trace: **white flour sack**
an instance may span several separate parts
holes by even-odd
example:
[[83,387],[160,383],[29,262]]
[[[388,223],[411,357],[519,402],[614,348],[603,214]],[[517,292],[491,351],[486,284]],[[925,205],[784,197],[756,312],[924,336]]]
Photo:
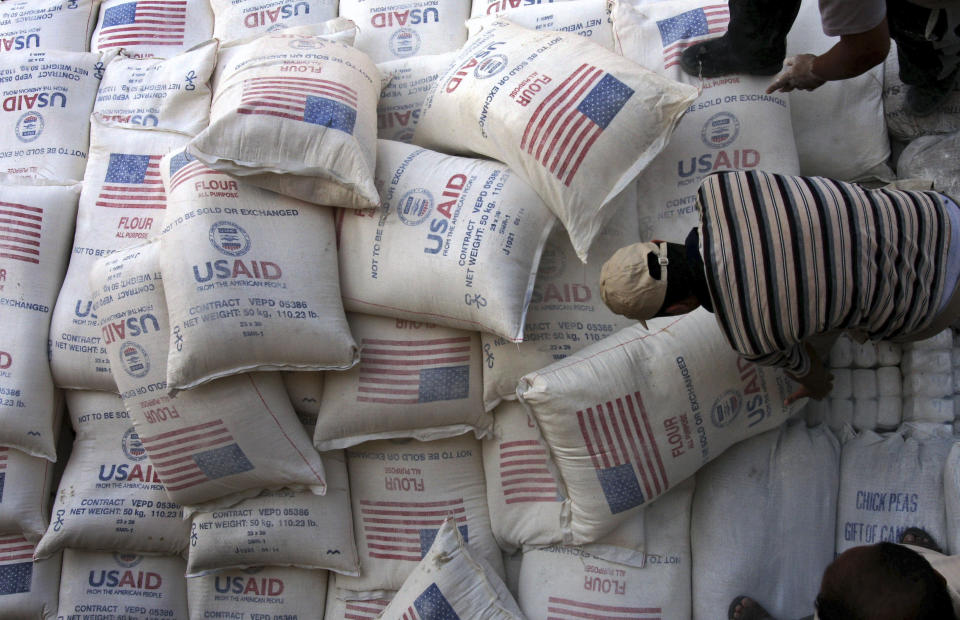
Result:
[[[318,204],[355,208],[375,208],[380,201],[372,179],[375,170],[376,108],[381,86],[380,74],[370,58],[348,44],[320,36],[276,32],[221,51],[210,114],[211,124],[190,143],[189,153],[211,167],[276,192]],[[349,20],[337,20],[330,36],[354,29]]]
[[615,49],[610,19],[606,0],[578,0],[570,2],[564,2],[539,4],[529,4],[516,8],[508,8],[495,15],[474,18],[466,23],[472,38],[481,30],[497,18],[507,19],[516,24],[530,29],[568,32],[584,37],[610,50]]
[[187,580],[187,593],[191,620],[204,620],[212,618],[307,620],[320,617],[326,603],[328,575],[325,571],[269,566],[253,568],[243,571],[234,570]]
[[339,212],[339,253],[344,304],[347,310],[417,321],[427,321],[459,329],[490,331],[515,343],[522,340],[523,324],[542,250],[555,218],[523,179],[502,164],[483,160],[453,157],[397,142],[379,140],[377,178],[383,190],[383,205],[380,211]]
[[629,516],[736,443],[780,424],[801,405],[783,406],[784,398],[796,390],[783,373],[757,366],[738,357],[723,336],[712,315],[702,310],[676,318],[659,319],[650,332],[638,326],[627,328],[559,362],[523,377],[517,393],[537,422],[561,476],[561,490],[568,499],[563,522],[565,544],[582,544],[594,542]]
[[523,614],[499,575],[483,560],[475,557],[467,546],[453,519],[446,519],[437,533],[430,549],[380,616],[384,620],[472,619],[481,620],[525,620]]
[[467,42],[456,60],[425,101],[414,139],[416,144],[441,151],[460,154],[481,154],[504,162],[528,182],[563,223],[578,254],[585,263],[590,243],[612,214],[604,207],[634,179],[666,145],[675,126],[696,95],[696,88],[669,81],[612,52],[572,34],[529,30],[505,20],[496,20]]
[[347,369],[355,365],[359,356],[343,311],[339,281],[333,209],[309,204],[240,182],[210,169],[182,152],[164,158],[162,168],[169,197],[160,257],[171,327],[167,380],[171,389],[189,389],[214,379],[252,370],[314,370]]
[[183,518],[183,509],[169,499],[120,398],[112,393],[69,390],[66,395],[68,409],[76,435],[72,451],[53,503],[51,524],[37,546],[36,557],[45,558],[64,548],[158,554],[179,554],[185,551],[188,543],[189,525]]
[[492,430],[493,418],[483,410],[480,334],[406,320],[353,314],[349,318],[351,330],[361,347],[360,364],[351,371],[327,374],[314,436],[314,445],[321,451],[352,446],[369,440],[408,437],[429,441],[473,431],[480,439]]
[[909,87],[900,80],[898,55],[895,42],[891,41],[889,53],[884,63],[883,76],[883,102],[885,118],[890,135],[898,140],[907,141],[923,136],[956,132],[960,130],[960,83],[955,84],[952,92],[945,102],[935,113],[921,117],[913,115],[906,106],[906,95]]
[[342,451],[326,452],[323,457],[327,484],[326,494],[321,496],[306,490],[283,489],[263,492],[260,496],[245,500],[231,508],[194,513],[192,520],[187,575],[192,577],[222,569],[244,569],[259,565],[290,566],[309,569],[327,569],[350,575],[357,575],[359,570],[358,557],[355,542],[345,459]]
[[105,51],[123,48],[128,53],[138,58],[156,57],[169,58],[211,38],[213,30],[213,15],[208,0],[102,0],[99,19],[91,41],[91,51]]
[[388,440],[365,443],[347,450],[347,457],[355,529],[361,562],[360,577],[337,576],[338,595],[347,599],[372,599],[394,594],[427,553],[445,519],[453,518],[472,552],[493,566],[498,574],[503,574],[501,553],[492,535],[487,508],[479,440],[466,436],[420,443],[413,440]]
[[641,237],[681,242],[692,227],[700,223],[696,206],[696,192],[703,178],[717,170],[760,169],[794,175],[800,172],[791,123],[789,97],[784,93],[764,94],[771,78],[736,75],[702,81],[685,73],[679,65],[682,51],[703,38],[725,32],[728,13],[726,6],[709,0],[670,0],[633,7],[627,2],[616,3],[613,13],[614,34],[624,56],[670,79],[700,87],[703,91],[690,105],[667,146],[637,179]]
[[35,52],[19,52],[0,56],[0,137],[0,172],[26,176],[68,180],[83,179],[89,143],[89,118],[103,71],[99,54],[51,50]]
[[134,424],[140,442],[171,500],[191,507],[212,509],[229,506],[264,489],[290,486],[307,487],[322,494],[325,486],[321,461],[292,409],[278,373],[252,373],[221,379],[173,397],[167,395],[166,385],[169,327],[162,283],[157,268],[158,242],[124,251],[99,262],[91,273],[91,282],[98,293],[97,306],[101,313],[101,327],[117,387]]
[[694,618],[716,618],[719,610],[725,610],[735,596],[747,593],[778,618],[797,618],[811,614],[823,571],[834,558],[834,540],[829,534],[836,522],[836,499],[840,481],[840,445],[824,424],[808,430],[801,419],[738,444],[698,472],[691,527],[693,570]]
[[328,581],[328,589],[326,599],[326,606],[323,617],[324,620],[376,620],[380,614],[389,604],[390,600],[386,598],[363,600],[343,600],[337,597],[336,575],[331,575]]
[[383,77],[390,80],[381,91],[377,111],[377,138],[411,143],[423,102],[456,57],[456,53],[449,53],[408,58],[379,63],[377,67]]
[[[507,10],[546,4],[554,3],[554,0],[472,0],[471,17],[475,18],[487,15],[495,15]],[[556,0],[558,2],[565,0]]]
[[145,556],[130,554],[99,552],[90,552],[68,549],[63,554],[63,568],[60,586],[58,618],[123,618],[127,620],[153,620],[161,618],[185,619],[189,617],[187,603],[186,581],[183,576],[184,562],[182,558],[170,556]]
[[952,555],[960,555],[960,444],[955,444],[951,449],[944,467],[944,489],[946,513],[946,522],[947,534],[946,547],[940,546]]
[[635,184],[631,184],[609,207],[614,215],[601,231],[591,248],[591,261],[585,265],[580,262],[567,234],[559,227],[552,232],[542,255],[524,327],[524,342],[518,345],[486,332],[481,334],[484,350],[484,403],[488,411],[504,400],[515,400],[517,383],[523,375],[544,367],[635,323],[635,321],[610,311],[601,299],[597,285],[603,263],[619,248],[640,241],[638,234]]
[[224,42],[292,27],[313,24],[333,19],[338,16],[338,0],[210,0],[214,16],[214,37]]
[[309,436],[313,437],[323,392],[324,372],[303,372],[287,371],[282,373],[283,383],[292,405]]
[[0,447],[0,532],[11,532],[22,533],[24,537],[34,541],[39,540],[47,528],[49,511],[49,501],[53,476],[53,466],[51,462],[42,458],[30,456],[15,449],[6,447]]
[[853,547],[886,541],[896,543],[906,528],[915,527],[923,529],[942,547],[947,543],[947,534],[944,489],[944,467],[955,440],[948,425],[926,424],[905,424],[898,432],[882,435],[867,430],[844,443],[841,456],[841,471],[836,528],[836,553],[841,553]]
[[166,152],[183,147],[189,136],[172,132],[113,127],[94,121],[91,125],[91,151],[80,198],[69,268],[54,309],[49,332],[52,345],[50,364],[55,384],[62,388],[116,391],[90,295],[89,274],[97,259],[118,250],[140,244],[159,233],[163,223],[166,196],[160,175],[160,159]]
[[194,135],[206,127],[208,122],[211,93],[209,82],[216,63],[217,41],[212,40],[169,60],[155,59],[135,59],[121,55],[107,65],[94,106],[94,115],[105,122],[136,127],[158,127]]
[[5,618],[24,618],[48,620],[56,617],[61,564],[60,554],[48,560],[32,561],[34,545],[18,534],[0,536],[0,607]]
[[66,269],[80,186],[53,186],[24,184],[30,182],[0,175],[0,327],[0,445],[11,446],[31,455],[56,460],[55,396],[48,354],[51,315]]
[[0,5],[0,51],[5,52],[44,49],[55,49],[82,52],[88,51],[90,36],[96,22],[100,0],[7,0]]
[[355,45],[378,63],[395,59],[423,55],[438,54],[458,50],[467,39],[467,30],[464,24],[470,13],[470,0],[397,0],[385,3],[374,0],[340,0],[339,16],[355,21],[358,27]]

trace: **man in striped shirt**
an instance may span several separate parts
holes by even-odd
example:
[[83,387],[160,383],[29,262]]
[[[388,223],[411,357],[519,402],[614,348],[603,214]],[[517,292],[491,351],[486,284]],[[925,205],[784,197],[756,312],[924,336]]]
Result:
[[688,236],[685,244],[650,242],[622,248],[602,267],[601,297],[613,311],[638,320],[685,313],[702,306],[713,313],[731,346],[747,360],[784,368],[803,386],[788,398],[788,403],[805,395],[820,399],[830,392],[832,379],[812,344],[820,337],[847,331],[857,340],[919,340],[950,326],[960,315],[960,296],[956,292],[960,266],[960,210],[948,196],[930,191],[872,190],[819,177],[794,177],[755,171],[732,171],[712,174],[700,185],[697,202],[702,222]]

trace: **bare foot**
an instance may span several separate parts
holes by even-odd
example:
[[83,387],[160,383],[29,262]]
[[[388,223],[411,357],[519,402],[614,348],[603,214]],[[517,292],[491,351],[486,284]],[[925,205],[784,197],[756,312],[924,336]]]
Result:
[[920,528],[911,527],[907,529],[901,534],[900,543],[926,548],[938,552],[942,552],[942,549],[936,544],[931,536],[924,530]]
[[772,616],[761,606],[751,598],[747,596],[742,595],[733,599],[728,609],[728,620],[773,620]]

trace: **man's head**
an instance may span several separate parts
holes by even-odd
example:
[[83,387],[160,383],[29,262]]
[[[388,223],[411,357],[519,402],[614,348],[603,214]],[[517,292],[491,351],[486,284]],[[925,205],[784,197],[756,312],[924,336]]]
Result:
[[700,305],[693,288],[693,274],[687,262],[685,245],[654,240],[635,244],[621,248],[602,266],[600,277],[601,297],[608,307],[614,312],[639,321],[646,327],[646,320],[658,316],[668,316],[687,313]]

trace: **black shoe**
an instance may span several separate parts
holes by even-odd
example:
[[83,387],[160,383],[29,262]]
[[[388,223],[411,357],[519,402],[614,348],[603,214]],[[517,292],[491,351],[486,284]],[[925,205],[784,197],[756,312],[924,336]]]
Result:
[[782,68],[784,54],[761,53],[745,57],[736,53],[725,36],[698,43],[688,48],[682,53],[680,63],[683,70],[694,77],[712,78],[730,74],[742,74],[768,76],[777,74]]
[[906,94],[906,107],[911,114],[918,117],[924,117],[932,114],[949,98],[955,85],[958,73],[954,72],[951,76],[929,85],[919,86],[908,86]]

